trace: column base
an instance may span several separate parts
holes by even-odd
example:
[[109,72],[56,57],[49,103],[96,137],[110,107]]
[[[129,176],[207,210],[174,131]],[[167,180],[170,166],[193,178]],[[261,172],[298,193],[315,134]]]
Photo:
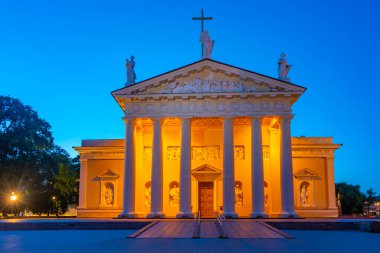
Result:
[[161,212],[152,212],[148,214],[147,217],[148,218],[165,218],[165,214]]
[[295,212],[283,212],[280,214],[280,218],[285,218],[290,219],[299,218],[299,214],[298,216]]
[[136,218],[136,213],[132,212],[130,212],[125,214],[123,213],[122,213],[118,215],[118,219],[123,219]]
[[232,219],[238,218],[238,216],[236,212],[224,212],[222,213],[225,218]]
[[177,214],[176,217],[176,218],[180,218],[184,219],[189,218],[187,219],[192,219],[194,218],[194,214],[191,212],[181,212]]
[[263,212],[252,212],[250,215],[251,218],[258,219],[269,218],[269,215]]

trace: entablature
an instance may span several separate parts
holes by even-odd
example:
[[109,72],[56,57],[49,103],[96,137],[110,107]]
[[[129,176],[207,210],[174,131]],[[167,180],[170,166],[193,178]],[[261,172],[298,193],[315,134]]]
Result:
[[109,146],[111,147],[74,147],[74,149],[78,152],[80,156],[80,160],[90,160],[94,159],[95,160],[108,159],[123,160],[124,158],[124,146],[119,146],[115,147]]
[[136,101],[124,104],[125,117],[128,118],[161,117],[204,117],[227,116],[257,116],[280,115],[287,115],[292,113],[291,108],[291,97],[284,97],[282,98],[262,98],[253,100],[245,99],[227,99],[223,100],[219,99],[200,99],[178,100],[166,100]]

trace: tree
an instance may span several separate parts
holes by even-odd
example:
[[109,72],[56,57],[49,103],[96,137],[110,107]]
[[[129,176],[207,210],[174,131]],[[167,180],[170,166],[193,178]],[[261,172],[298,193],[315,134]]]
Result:
[[3,167],[13,162],[28,159],[33,159],[42,151],[49,150],[53,145],[53,138],[50,130],[51,128],[50,124],[44,120],[39,118],[37,113],[29,106],[23,105],[19,99],[15,99],[8,96],[0,96],[0,157]]
[[363,212],[363,206],[365,198],[365,196],[360,190],[360,186],[358,185],[352,185],[344,182],[342,183],[337,183],[336,186],[336,194],[340,193],[341,199],[342,213],[345,214],[351,215],[352,214],[358,214]]
[[35,173],[38,169],[39,158],[41,154],[49,150],[53,144],[53,138],[50,130],[51,126],[45,121],[39,118],[36,112],[29,106],[23,105],[20,100],[12,98],[8,96],[0,96],[0,186],[0,190],[2,194],[1,203],[1,207],[9,208],[9,196],[10,192],[15,192],[19,195],[18,206],[21,210],[26,206],[25,199],[33,190],[34,186],[38,185],[38,173]]
[[[35,213],[40,213],[51,212],[53,207],[52,196],[57,195],[61,204],[61,211],[67,210],[67,205],[76,202],[72,200],[77,191],[76,179],[77,175],[77,164],[73,161],[65,150],[54,144],[50,124],[39,117],[37,113],[29,106],[22,104],[20,100],[6,96],[0,96],[0,192],[2,195],[0,199],[0,209],[8,213],[11,207],[20,210],[28,209]],[[11,206],[9,199],[11,192],[15,192],[18,196],[17,206]]]
[[377,198],[376,192],[373,192],[375,191],[371,188],[367,190],[366,193],[366,201],[367,201],[369,205],[373,205]]
[[59,201],[59,206],[58,206],[61,210],[61,212],[65,212],[69,205],[73,205],[77,204],[78,186],[78,180],[77,170],[73,169],[74,168],[70,164],[66,164],[60,163],[58,167],[58,172],[54,176],[53,187],[56,193],[57,197],[57,201]]

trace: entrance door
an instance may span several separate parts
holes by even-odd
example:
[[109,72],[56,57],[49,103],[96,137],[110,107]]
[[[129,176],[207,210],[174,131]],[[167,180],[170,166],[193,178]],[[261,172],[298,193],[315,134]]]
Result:
[[214,198],[213,194],[214,192],[214,183],[212,182],[199,182],[199,188],[198,186],[199,192],[198,197],[199,201],[199,205],[200,213],[201,218],[210,218],[214,217],[214,202],[213,204]]

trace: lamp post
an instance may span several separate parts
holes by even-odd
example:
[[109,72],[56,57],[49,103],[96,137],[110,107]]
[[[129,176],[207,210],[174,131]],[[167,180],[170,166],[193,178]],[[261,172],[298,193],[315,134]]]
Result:
[[12,192],[10,197],[11,205],[11,214],[13,214],[13,211],[14,205],[17,199],[17,194],[16,196],[14,192]]
[[53,216],[55,213],[55,207],[56,197],[54,196],[52,197],[53,205]]

